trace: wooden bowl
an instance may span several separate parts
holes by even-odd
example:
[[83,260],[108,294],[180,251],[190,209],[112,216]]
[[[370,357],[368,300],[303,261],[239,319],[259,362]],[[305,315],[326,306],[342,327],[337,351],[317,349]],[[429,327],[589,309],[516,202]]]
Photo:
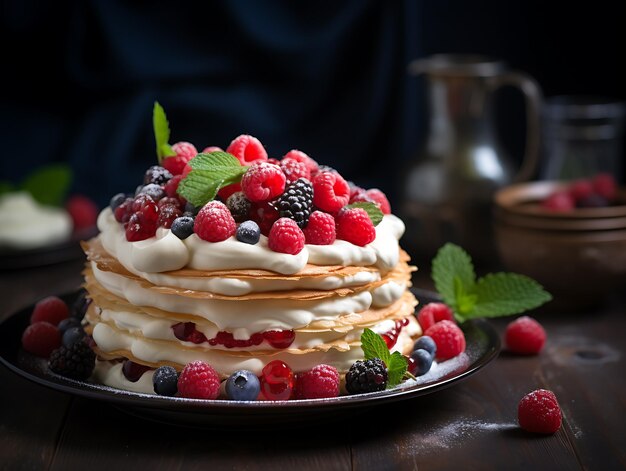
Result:
[[[626,204],[602,208],[576,209],[567,213],[551,212],[540,207],[539,202],[550,193],[563,187],[563,182],[532,182],[505,187],[495,193],[495,236],[497,248],[502,263],[507,270],[527,275],[541,283],[554,297],[553,305],[563,308],[582,308],[598,302],[613,291],[626,289]],[[626,201],[625,192],[621,190],[620,201]]]

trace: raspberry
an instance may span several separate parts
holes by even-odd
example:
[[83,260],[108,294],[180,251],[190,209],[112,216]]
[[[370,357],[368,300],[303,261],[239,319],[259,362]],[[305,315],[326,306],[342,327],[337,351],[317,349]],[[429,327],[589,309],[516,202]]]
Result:
[[318,171],[318,165],[316,161],[310,157],[305,153],[301,151],[293,149],[283,156],[283,160],[290,159],[295,160],[304,164],[308,171],[311,176]]
[[205,148],[204,148],[202,152],[203,153],[222,152],[223,152],[223,149],[221,147],[215,146],[209,146]]
[[296,399],[312,399],[337,397],[339,394],[339,387],[340,379],[339,374],[336,368],[329,365],[322,364],[314,367],[309,371],[303,373],[299,373],[296,378],[296,383],[294,391],[294,395]]
[[175,219],[176,219],[182,215],[182,211],[177,207],[173,205],[169,204],[163,206],[160,210],[158,215],[157,224],[159,227],[170,228]]
[[184,206],[180,200],[175,197],[171,197],[167,196],[169,197],[165,197],[158,201],[157,205],[159,209],[160,210],[167,206],[172,206],[178,209],[183,210]]
[[466,343],[464,335],[462,331],[454,322],[447,320],[443,320],[436,323],[427,329],[424,334],[431,337],[437,346],[436,354],[438,359],[445,360],[455,357],[464,351],[466,347]]
[[223,201],[227,201],[228,198],[233,194],[241,191],[241,184],[239,183],[233,183],[222,188],[218,191],[218,195]]
[[512,352],[520,354],[537,354],[543,347],[546,340],[546,333],[542,326],[533,318],[526,316],[522,316],[508,324],[505,331],[505,343],[508,349]]
[[321,245],[330,245],[336,240],[335,225],[335,220],[330,214],[319,211],[315,211],[310,215],[308,224],[303,230],[305,237],[306,244]]
[[223,241],[234,235],[236,230],[236,223],[227,207],[222,203],[218,201],[211,201],[204,206],[198,213],[195,219],[194,227],[194,231],[200,238],[209,242],[218,242]]
[[596,193],[610,202],[617,198],[617,186],[614,178],[611,174],[605,173],[601,173],[592,178],[592,185],[595,192]]
[[152,183],[160,185],[164,185],[166,183],[171,179],[173,175],[166,169],[160,166],[157,165],[149,167],[144,176],[144,184],[148,184]]
[[275,203],[271,204],[279,211],[279,216],[293,219],[301,229],[307,225],[312,208],[313,194],[313,188],[309,180],[304,178],[300,178],[286,187],[284,192]]
[[99,212],[98,206],[88,197],[81,195],[73,195],[66,201],[65,208],[71,217],[73,222],[74,230],[81,230],[95,226],[97,217]]
[[231,142],[226,151],[227,152],[233,155],[240,161],[242,165],[249,165],[255,162],[263,161],[267,160],[268,156],[266,151],[260,141],[255,137],[248,135],[240,135]]
[[263,162],[251,165],[241,179],[241,186],[243,191],[248,199],[253,202],[263,202],[271,200],[283,193],[286,181],[285,176],[280,168],[274,165]]
[[78,380],[87,380],[91,375],[94,369],[96,356],[92,349],[84,342],[76,342],[67,347],[63,345],[52,352],[48,364],[49,368],[56,373],[66,377]]
[[268,158],[267,163],[269,163],[275,165],[280,166],[280,161],[278,159],[274,158]]
[[69,317],[69,308],[65,302],[56,296],[49,296],[36,303],[30,318],[30,323],[33,324],[37,322],[47,322],[55,326],[56,326],[63,320]]
[[386,366],[382,360],[378,358],[362,361],[356,361],[350,368],[345,377],[346,385],[346,390],[351,394],[365,393],[384,390],[386,388],[388,377]]
[[553,212],[568,212],[575,208],[575,202],[572,196],[566,191],[560,191],[552,194],[545,199],[541,203],[541,207]]
[[593,194],[594,191],[591,182],[588,180],[582,179],[571,183],[569,186],[568,191],[571,196],[574,200],[576,204]]
[[391,214],[390,204],[385,194],[381,190],[375,188],[367,190],[366,194],[372,201],[378,205],[380,209],[383,214]]
[[337,173],[325,171],[317,174],[312,180],[314,192],[314,204],[320,209],[327,212],[334,213],[338,211],[344,206],[348,204],[350,195],[350,189],[346,181]]
[[229,196],[226,201],[226,205],[233,217],[236,222],[242,222],[248,219],[252,206],[250,201],[246,198],[243,192],[239,191]]
[[269,233],[269,237],[268,244],[270,249],[275,252],[284,253],[295,255],[301,252],[304,246],[305,240],[305,236],[294,220],[287,218],[279,218],[273,225]]
[[178,393],[181,397],[201,399],[215,399],[219,396],[220,388],[220,378],[216,371],[209,365],[202,361],[194,361],[186,365],[179,376],[177,387],[178,387]]
[[256,222],[259,226],[263,235],[268,236],[272,226],[279,219],[279,213],[270,203],[253,203],[250,215],[250,219]]
[[338,239],[345,240],[357,246],[364,246],[374,241],[376,237],[376,232],[373,224],[366,211],[361,208],[351,208],[340,211],[336,218],[336,236]]
[[283,159],[279,164],[285,176],[288,183],[294,182],[300,178],[305,178],[309,181],[311,177],[311,173],[308,169],[305,164],[294,159],[289,158],[287,159]]
[[162,166],[175,176],[182,174],[183,171],[188,162],[197,155],[197,151],[194,145],[188,142],[180,141],[171,146],[176,155],[164,158],[162,162]]
[[32,354],[42,357],[47,357],[57,348],[61,346],[61,334],[57,327],[48,322],[39,321],[32,324],[27,327],[24,332],[21,340],[23,349]]
[[375,202],[367,194],[366,190],[359,187],[351,187],[350,197],[349,202],[350,204],[358,202]]
[[545,389],[538,389],[524,396],[520,401],[518,407],[518,420],[520,427],[527,431],[536,433],[549,434],[555,433],[561,427],[562,416],[559,404],[553,392]]
[[166,183],[163,188],[165,192],[168,197],[176,197],[177,195],[177,190],[181,180],[184,178],[183,175],[176,175]]
[[433,303],[435,302],[424,305],[419,311],[417,319],[423,331],[425,331],[437,322],[444,320],[448,320],[454,322],[454,317],[452,309],[444,303]]

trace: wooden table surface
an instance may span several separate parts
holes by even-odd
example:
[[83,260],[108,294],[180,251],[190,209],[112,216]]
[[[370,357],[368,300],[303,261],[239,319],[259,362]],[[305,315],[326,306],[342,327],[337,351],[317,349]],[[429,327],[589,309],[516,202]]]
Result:
[[[626,469],[626,389],[625,370],[626,300],[617,296],[588,313],[535,313],[548,332],[547,346],[539,356],[523,357],[502,353],[496,360],[466,380],[437,393],[368,410],[346,419],[314,427],[250,432],[227,429],[196,429],[148,421],[131,415],[107,403],[75,397],[31,383],[0,364],[0,469],[108,470],[219,469],[375,470],[396,469],[443,470],[447,469],[594,470]],[[74,291],[81,282],[82,259],[46,267],[0,272],[0,319],[48,295]],[[525,433],[516,425],[517,405],[522,396],[538,387],[554,390],[563,411],[563,427],[551,437]],[[493,322],[501,334],[508,319]]]

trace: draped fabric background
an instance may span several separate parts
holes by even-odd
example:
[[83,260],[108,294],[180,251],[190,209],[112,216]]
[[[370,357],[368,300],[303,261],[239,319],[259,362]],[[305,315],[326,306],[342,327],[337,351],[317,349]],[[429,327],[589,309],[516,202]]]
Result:
[[[477,52],[495,56],[535,76],[547,92],[623,94],[624,75],[616,72],[617,49],[623,34],[614,5],[604,0],[580,8],[570,2],[548,6],[540,2],[364,0],[298,2],[245,0],[193,2],[98,0],[55,2],[4,0],[2,6],[3,84],[0,94],[0,132],[2,151],[0,178],[18,181],[32,169],[47,162],[68,161],[75,169],[74,191],[84,193],[105,205],[112,194],[134,188],[145,168],[156,161],[150,115],[155,99],[166,108],[172,129],[172,141],[189,140],[200,149],[212,144],[224,147],[237,135],[247,132],[259,138],[272,156],[279,157],[292,148],[299,148],[365,186],[380,186],[393,200],[399,197],[399,177],[423,131],[424,112],[417,80],[406,75],[406,66],[411,60],[433,52]],[[502,122],[521,120],[519,103],[513,101]],[[524,142],[521,133],[512,132],[507,138],[515,145]]]

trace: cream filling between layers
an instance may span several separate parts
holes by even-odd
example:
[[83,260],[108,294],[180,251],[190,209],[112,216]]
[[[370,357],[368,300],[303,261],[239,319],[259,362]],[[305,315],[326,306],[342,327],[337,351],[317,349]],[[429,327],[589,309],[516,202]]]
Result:
[[155,273],[180,269],[186,266],[194,269],[205,270],[238,269],[263,269],[289,275],[301,271],[308,263],[320,265],[366,266],[375,265],[383,271],[390,271],[399,261],[399,246],[398,241],[405,229],[404,223],[394,215],[386,215],[376,229],[376,240],[362,248],[339,239],[331,245],[324,246],[306,245],[298,255],[283,254],[271,251],[268,246],[266,237],[262,236],[258,244],[252,245],[239,242],[234,236],[222,242],[211,243],[202,240],[194,234],[184,240],[178,239],[169,229],[159,228],[155,237],[136,242],[126,241],[124,227],[116,221],[110,208],[105,208],[98,217],[98,226],[104,248],[119,260],[125,268],[134,273],[144,272]]

